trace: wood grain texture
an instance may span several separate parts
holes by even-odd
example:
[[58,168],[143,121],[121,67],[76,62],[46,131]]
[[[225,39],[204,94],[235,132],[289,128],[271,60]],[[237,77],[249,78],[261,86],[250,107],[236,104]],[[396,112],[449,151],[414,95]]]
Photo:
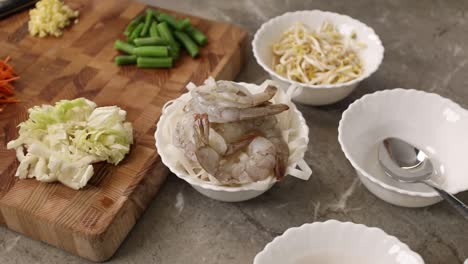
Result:
[[[179,96],[185,89],[185,85],[191,81],[199,84],[209,76],[224,79],[233,79],[240,70],[247,36],[245,31],[232,25],[191,17],[192,23],[203,30],[210,40],[209,44],[201,49],[201,56],[195,60],[184,54],[173,69],[138,69],[133,66],[118,67],[113,64],[113,57],[118,54],[113,48],[114,39],[120,38],[127,23],[146,8],[143,4],[119,0],[109,1],[65,1],[81,13],[78,23],[67,29],[61,38],[32,38],[27,31],[28,13],[24,12],[0,21],[0,57],[10,55],[13,59],[12,64],[22,79],[15,82],[21,103],[8,106],[0,115],[0,223],[16,231],[58,247],[93,261],[104,261],[112,256],[163,183],[168,173],[155,150],[153,133],[164,103]],[[95,102],[100,106],[117,105],[127,111],[127,117],[134,127],[135,143],[126,159],[117,166],[106,164],[95,164],[95,174],[86,187],[78,192],[57,183],[51,184],[41,183],[34,180],[18,180],[14,175],[18,165],[14,151],[6,150],[6,143],[18,136],[16,126],[27,118],[27,109],[38,104],[50,104],[62,99],[72,99],[78,97],[85,97]],[[179,17],[188,16],[167,11]]]

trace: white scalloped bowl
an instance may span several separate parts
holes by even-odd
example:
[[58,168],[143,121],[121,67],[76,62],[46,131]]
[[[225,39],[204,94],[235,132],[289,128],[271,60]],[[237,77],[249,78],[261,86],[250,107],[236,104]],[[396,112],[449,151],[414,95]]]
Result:
[[291,228],[285,231],[283,235],[277,237],[264,248],[254,259],[254,264],[303,264],[316,263],[339,264],[347,263],[354,264],[424,264],[423,259],[395,237],[389,235],[380,229],[350,222],[341,222],[334,220],[330,220],[325,222],[317,222],[310,224],[305,224],[299,227]]
[[[185,93],[175,100],[168,102],[164,107],[155,132],[156,147],[161,157],[163,163],[178,177],[186,181],[199,192],[204,195],[213,199],[228,202],[236,202],[248,200],[256,197],[262,194],[272,187],[277,181],[273,176],[261,181],[243,185],[238,187],[233,187],[217,185],[192,176],[184,168],[174,157],[174,151],[181,151],[174,147],[172,143],[170,123],[178,122],[171,117],[171,114],[181,111],[185,105],[191,98],[190,93]],[[309,140],[308,136],[309,130],[305,120],[300,112],[283,91],[280,88],[272,101],[275,103],[286,103],[291,109],[275,116],[279,119],[287,120],[287,127],[282,127],[281,130],[291,129],[291,133],[288,142],[296,141],[294,149],[292,149],[290,143],[290,156],[286,173],[305,180],[309,178],[312,172],[303,159]],[[244,86],[253,93],[257,93],[263,91],[267,85],[273,83],[270,81],[265,81],[262,85],[258,85],[245,83],[237,83]]]
[[[297,102],[309,105],[325,105],[334,103],[347,97],[357,86],[361,81],[367,78],[378,69],[383,59],[384,53],[384,48],[380,39],[373,29],[361,22],[348,16],[335,13],[317,10],[289,12],[265,22],[256,33],[252,43],[254,56],[257,62],[264,70],[268,72],[272,79],[280,83],[283,88],[294,86],[299,90],[294,94],[293,100]],[[354,30],[357,34],[357,39],[368,46],[364,49],[360,50],[358,54],[362,61],[364,66],[364,72],[360,77],[345,83],[326,85],[310,85],[290,80],[276,73],[271,67],[273,57],[271,49],[272,44],[280,39],[282,33],[291,27],[297,22],[301,22],[309,28],[312,29],[318,28],[324,21],[329,21],[336,25],[341,33],[345,35],[350,35]]]
[[379,91],[365,96],[351,104],[343,114],[338,128],[339,134],[338,139],[344,153],[355,169],[362,182],[373,194],[390,203],[401,206],[410,207],[421,207],[431,205],[442,200],[435,191],[423,184],[408,184],[397,182],[386,175],[379,164],[377,152],[379,143],[386,137],[397,137],[411,143],[425,152],[434,164],[435,172],[433,179],[446,190],[453,194],[468,190],[468,178],[466,173],[468,169],[468,164],[464,150],[468,149],[467,133],[468,129],[468,111],[452,101],[435,94],[421,91],[398,88],[398,89]]

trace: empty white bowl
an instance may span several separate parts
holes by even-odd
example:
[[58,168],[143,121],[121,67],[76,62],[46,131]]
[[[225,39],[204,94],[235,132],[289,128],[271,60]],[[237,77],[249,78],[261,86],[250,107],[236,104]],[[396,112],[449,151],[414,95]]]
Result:
[[410,207],[421,207],[433,204],[441,200],[437,193],[426,185],[416,184],[400,183],[387,176],[379,165],[377,151],[379,143],[387,137],[397,137],[411,143],[426,153],[433,163],[435,170],[434,180],[444,189],[453,194],[468,190],[468,179],[467,175],[468,167],[465,151],[468,147],[467,133],[468,129],[468,111],[452,101],[435,94],[398,88],[398,89],[380,91],[367,95],[356,101],[344,112],[339,125],[339,139],[343,152],[356,170],[359,177],[363,183],[373,194],[390,203],[401,206]]
[[[155,133],[156,145],[158,151],[164,164],[177,176],[187,182],[200,193],[213,199],[228,202],[236,202],[248,200],[258,196],[270,189],[277,181],[273,176],[261,181],[243,185],[239,187],[233,187],[218,185],[198,178],[190,175],[178,159],[181,151],[172,144],[172,139],[173,127],[177,123],[185,105],[191,98],[190,93],[186,93],[175,100],[168,102],[164,107]],[[303,159],[309,140],[308,135],[309,129],[301,113],[291,101],[286,93],[279,89],[277,93],[272,100],[275,103],[284,103],[288,105],[290,109],[276,116],[282,131],[287,131],[287,141],[290,151],[290,156],[286,173],[304,180],[308,179],[312,172],[308,165]],[[262,91],[270,84],[276,85],[270,81],[266,81],[261,85],[239,83],[247,88],[253,93],[257,93]]]
[[371,228],[361,224],[356,224],[349,222],[341,222],[334,220],[330,220],[325,222],[316,222],[311,224],[307,224],[286,230],[284,234],[276,238],[265,247],[254,259],[254,264],[303,264],[316,263],[339,264],[348,263],[371,264],[424,264],[423,259],[406,245],[396,238],[387,234],[379,228]]
[[[355,89],[359,82],[367,78],[378,69],[383,59],[384,51],[381,41],[372,28],[359,21],[348,16],[335,13],[317,10],[289,12],[265,22],[256,33],[252,43],[254,55],[258,64],[269,73],[272,79],[280,83],[283,88],[291,86],[295,87],[297,91],[294,95],[293,100],[300,103],[311,105],[324,105],[334,103],[346,97]],[[349,35],[354,31],[357,35],[357,39],[368,46],[357,53],[363,62],[364,71],[360,77],[345,83],[326,85],[310,85],[290,80],[276,73],[272,68],[272,44],[280,39],[282,34],[296,23],[301,22],[310,29],[318,28],[324,21],[329,21],[335,25],[342,34]]]

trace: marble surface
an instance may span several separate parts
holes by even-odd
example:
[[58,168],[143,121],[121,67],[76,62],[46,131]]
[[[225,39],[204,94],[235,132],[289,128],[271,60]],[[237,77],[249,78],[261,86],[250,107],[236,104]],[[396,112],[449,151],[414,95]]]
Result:
[[[386,49],[384,61],[379,70],[361,85],[350,97],[339,103],[324,107],[300,106],[310,128],[310,143],[305,158],[315,172],[308,182],[292,178],[288,178],[257,199],[241,203],[224,203],[211,200],[201,195],[184,182],[172,175],[110,262],[116,264],[139,263],[251,263],[255,255],[269,242],[288,228],[310,222],[332,219],[351,221],[381,228],[390,234],[396,236],[420,254],[428,264],[451,264],[462,263],[468,256],[468,223],[446,204],[442,203],[422,209],[410,209],[393,206],[380,200],[367,191],[357,179],[353,169],[344,156],[337,141],[337,129],[341,114],[351,102],[372,91],[399,87],[414,88],[438,93],[468,108],[468,81],[466,73],[468,69],[468,1],[452,0],[413,1],[399,0],[378,1],[370,0],[339,1],[321,0],[258,1],[250,0],[228,1],[205,0],[145,0],[152,4],[212,19],[238,24],[254,33],[261,24],[268,19],[288,11],[308,9],[321,9],[347,14],[360,20],[373,27],[380,36]],[[32,263],[43,263],[89,263],[82,259],[55,248],[0,227],[0,264]],[[260,83],[267,77],[251,57],[237,80]],[[468,203],[468,192],[458,196]]]

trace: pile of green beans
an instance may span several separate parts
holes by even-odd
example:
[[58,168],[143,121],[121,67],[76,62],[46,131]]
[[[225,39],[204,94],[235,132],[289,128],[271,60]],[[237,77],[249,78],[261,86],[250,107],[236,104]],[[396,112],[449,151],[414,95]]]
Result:
[[141,68],[170,68],[174,66],[175,62],[180,56],[180,51],[182,47],[187,51],[189,55],[195,58],[200,54],[199,50],[200,46],[206,45],[208,41],[207,37],[199,30],[192,26],[189,18],[179,20],[169,14],[156,11],[152,9],[147,9],[144,14],[138,16],[131,21],[127,26],[124,32],[127,41],[120,40],[116,40],[114,47],[126,55],[120,55],[115,57],[115,63],[118,65],[124,65],[135,64]]

